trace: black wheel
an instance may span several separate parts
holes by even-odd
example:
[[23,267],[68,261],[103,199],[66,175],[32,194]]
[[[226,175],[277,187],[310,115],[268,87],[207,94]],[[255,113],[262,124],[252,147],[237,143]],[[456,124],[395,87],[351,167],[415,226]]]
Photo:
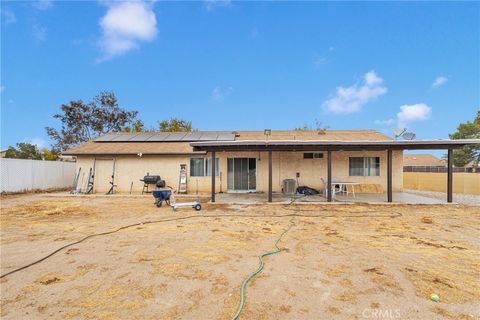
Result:
[[155,203],[157,207],[161,207],[163,202],[164,201],[159,200],[157,201],[155,202],[157,203]]
[[194,208],[196,211],[200,211],[202,207],[201,208],[201,204],[196,204],[194,207]]

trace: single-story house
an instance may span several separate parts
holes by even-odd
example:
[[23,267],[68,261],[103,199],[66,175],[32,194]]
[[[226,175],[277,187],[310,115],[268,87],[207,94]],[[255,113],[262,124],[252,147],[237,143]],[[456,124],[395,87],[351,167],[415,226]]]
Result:
[[[323,190],[337,180],[359,183],[357,192],[387,192],[389,202],[393,191],[401,191],[403,187],[403,149],[448,149],[451,161],[454,149],[473,142],[464,140],[397,141],[375,130],[301,130],[283,131],[265,130],[261,131],[206,131],[184,132],[110,133],[70,149],[62,154],[77,157],[77,167],[83,173],[79,179],[80,186],[85,184],[90,171],[94,170],[94,192],[108,192],[114,172],[115,192],[141,192],[144,185],[141,179],[146,175],[160,175],[168,185],[176,189],[179,183],[181,165],[186,165],[188,193],[212,192],[212,202],[217,192],[266,192],[271,202],[273,192],[282,192],[284,179],[294,179],[300,184]],[[327,197],[331,202],[331,192],[327,192]]]
[[416,166],[429,166],[433,167],[438,166],[442,166],[442,167],[446,166],[446,162],[443,160],[431,154],[404,154],[403,157],[403,166],[405,167]]

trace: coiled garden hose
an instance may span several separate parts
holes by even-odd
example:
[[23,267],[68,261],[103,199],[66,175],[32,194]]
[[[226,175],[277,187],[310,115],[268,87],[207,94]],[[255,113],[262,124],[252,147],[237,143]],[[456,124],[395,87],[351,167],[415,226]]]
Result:
[[248,276],[242,284],[240,291],[240,301],[239,305],[235,314],[232,318],[232,320],[237,320],[239,317],[243,309],[245,300],[245,288],[246,286],[252,278],[263,270],[265,265],[263,258],[270,255],[276,254],[282,251],[282,250],[278,245],[281,240],[286,233],[295,225],[295,220],[296,216],[294,214],[290,220],[290,225],[282,232],[278,238],[275,243],[275,249],[271,251],[266,252],[260,255],[259,258],[260,264],[257,270],[256,270]]

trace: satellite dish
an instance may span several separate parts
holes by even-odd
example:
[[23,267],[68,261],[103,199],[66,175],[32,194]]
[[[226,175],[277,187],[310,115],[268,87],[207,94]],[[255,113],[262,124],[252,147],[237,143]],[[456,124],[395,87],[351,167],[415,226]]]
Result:
[[393,131],[395,135],[395,139],[396,139],[401,136],[405,133],[407,129],[405,128],[402,129],[398,128],[394,128]]
[[414,140],[416,136],[416,133],[414,132],[404,132],[406,133],[402,133],[404,134],[402,135],[405,140]]

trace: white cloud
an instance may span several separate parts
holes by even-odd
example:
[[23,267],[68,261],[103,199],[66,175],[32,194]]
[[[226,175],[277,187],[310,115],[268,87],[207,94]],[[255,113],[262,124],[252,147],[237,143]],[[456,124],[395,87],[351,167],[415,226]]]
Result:
[[436,88],[441,86],[447,82],[448,80],[448,78],[443,76],[438,76],[434,81],[432,84],[432,88]]
[[46,10],[52,7],[53,3],[52,4],[52,0],[37,0],[32,3],[32,4],[36,9],[41,10]]
[[400,112],[397,113],[398,127],[407,127],[409,123],[416,121],[420,121],[429,119],[431,115],[432,111],[431,107],[423,103],[417,103],[419,104],[408,105],[404,105],[400,106]]
[[365,74],[362,82],[360,85],[356,84],[349,87],[337,87],[335,96],[321,104],[324,110],[337,114],[347,114],[361,111],[362,107],[369,102],[374,100],[387,92],[387,88],[384,85],[384,80],[378,76],[376,72],[372,70]]
[[5,8],[5,9],[2,8],[1,12],[3,17],[2,20],[4,24],[8,25],[9,24],[14,23],[18,20],[16,20],[16,16],[13,11],[11,11]]
[[29,143],[33,145],[36,145],[38,149],[41,149],[47,146],[46,142],[45,140],[41,138],[36,137],[34,138],[28,138],[24,140],[25,143]]
[[211,97],[213,101],[219,101],[223,100],[229,96],[233,91],[233,89],[234,88],[230,87],[223,89],[222,87],[218,86],[216,86],[213,90],[211,96]]
[[324,64],[328,63],[328,59],[324,57],[317,54],[316,53],[314,60],[314,66],[318,68],[319,67]]
[[151,41],[157,36],[157,23],[155,14],[152,9],[151,6],[142,1],[133,1],[129,2],[112,2],[107,11],[100,21],[100,26],[102,30],[102,36],[99,44],[103,54],[99,61],[104,61],[132,50],[138,48],[138,43],[142,41]]
[[33,26],[32,35],[34,39],[38,42],[42,42],[46,40],[47,36],[47,28],[38,24],[34,24]]
[[204,6],[207,11],[212,11],[217,8],[220,7],[230,7],[231,5],[231,0],[206,0],[202,3],[204,3]]

